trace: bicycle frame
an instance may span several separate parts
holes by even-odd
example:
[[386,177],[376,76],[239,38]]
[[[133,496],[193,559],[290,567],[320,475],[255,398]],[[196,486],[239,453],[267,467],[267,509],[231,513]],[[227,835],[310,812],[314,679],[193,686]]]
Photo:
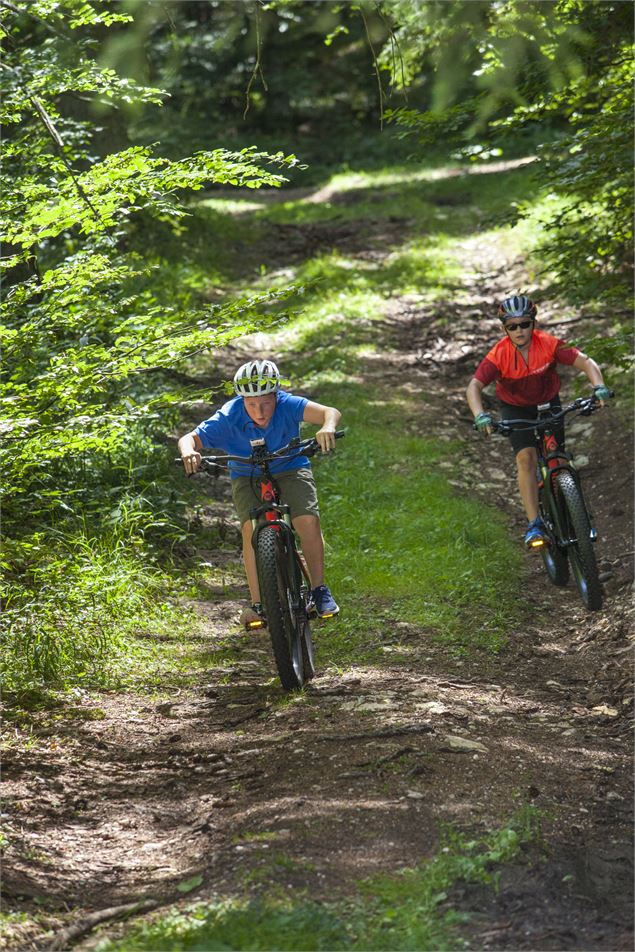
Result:
[[572,570],[577,589],[586,607],[591,611],[600,610],[603,602],[600,577],[592,544],[598,536],[571,456],[558,440],[556,424],[568,414],[574,412],[586,416],[594,412],[600,401],[594,396],[589,398],[579,398],[564,408],[555,411],[549,404],[537,405],[537,419],[509,419],[492,422],[492,428],[507,437],[514,431],[532,431],[537,455],[537,476],[539,511],[546,530],[540,539],[532,540],[529,546],[540,551],[549,578],[554,585],[565,586]]
[[[537,427],[534,431],[540,476],[539,489],[542,489],[545,508],[552,520],[557,543],[562,549],[575,544],[576,540],[570,537],[567,526],[563,524],[562,513],[556,494],[556,477],[560,471],[569,471],[579,487],[579,475],[572,462],[572,456],[559,443],[555,433],[555,425],[544,427]],[[549,404],[538,405],[538,423],[552,416]],[[597,538],[597,532],[592,525],[592,517],[585,502],[586,513],[591,527],[591,539]]]
[[[267,528],[274,528],[281,538],[286,556],[288,577],[297,581],[293,588],[298,597],[292,607],[294,616],[301,621],[309,619],[309,599],[311,584],[306,564],[298,548],[295,532],[291,522],[289,506],[281,501],[275,482],[270,472],[266,445],[264,439],[251,441],[254,461],[260,465],[264,476],[259,480],[262,505],[254,507],[249,512],[252,524],[252,546],[256,553],[260,533]],[[255,621],[247,625],[251,628],[264,627],[262,622]]]
[[[304,614],[307,620],[311,613],[309,609],[309,594],[311,590],[311,583],[306,564],[302,555],[298,548],[295,534],[291,521],[289,507],[281,500],[268,464],[274,460],[282,458],[295,458],[303,453],[312,457],[319,448],[315,438],[302,440],[298,437],[291,440],[289,444],[274,452],[268,451],[264,438],[251,441],[252,454],[249,458],[232,455],[212,456],[203,456],[201,462],[205,467],[212,468],[227,465],[231,462],[246,463],[260,468],[263,476],[259,479],[260,485],[261,505],[252,508],[249,513],[252,524],[252,545],[256,551],[260,533],[266,528],[274,528],[283,542],[285,551],[288,557],[287,568],[289,579],[297,579],[296,589],[300,592],[300,604],[293,606],[299,617]],[[253,622],[248,626],[255,628],[264,627],[262,622]],[[335,432],[335,439],[345,436],[345,431],[341,430]]]

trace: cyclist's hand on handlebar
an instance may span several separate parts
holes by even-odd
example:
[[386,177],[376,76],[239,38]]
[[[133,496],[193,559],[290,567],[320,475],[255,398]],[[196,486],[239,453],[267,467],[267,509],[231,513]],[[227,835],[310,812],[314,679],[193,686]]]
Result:
[[479,433],[483,433],[489,436],[492,432],[493,418],[489,413],[482,411],[477,414],[474,420],[474,426],[478,431]]
[[323,427],[315,434],[315,438],[319,445],[322,453],[326,453],[335,448],[335,428]]
[[195,451],[182,457],[185,472],[188,476],[197,472],[201,466],[201,454]]
[[594,386],[593,391],[593,395],[595,399],[599,402],[602,407],[604,407],[606,401],[610,399],[614,394],[605,384],[604,384]]

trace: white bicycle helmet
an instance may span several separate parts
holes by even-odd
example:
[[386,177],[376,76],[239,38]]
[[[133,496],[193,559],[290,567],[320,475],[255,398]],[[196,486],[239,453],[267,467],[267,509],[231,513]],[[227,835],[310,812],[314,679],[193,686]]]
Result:
[[235,393],[244,397],[261,396],[278,390],[280,386],[281,376],[276,364],[269,360],[253,360],[244,364],[236,372],[233,380]]
[[499,304],[497,312],[500,320],[504,322],[511,318],[528,317],[534,321],[537,313],[537,306],[525,295],[516,295],[507,298]]

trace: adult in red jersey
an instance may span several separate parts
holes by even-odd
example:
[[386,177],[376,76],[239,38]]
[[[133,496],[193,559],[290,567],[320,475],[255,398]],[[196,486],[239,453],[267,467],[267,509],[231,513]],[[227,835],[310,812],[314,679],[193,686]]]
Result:
[[[557,372],[557,364],[571,365],[586,374],[601,405],[609,398],[610,392],[604,383],[601,371],[594,361],[564,341],[535,327],[537,306],[526,295],[515,295],[502,301],[498,308],[498,314],[506,334],[488,353],[479,365],[466,390],[468,404],[474,416],[477,430],[490,434],[492,418],[482,407],[482,389],[496,380],[496,394],[502,405],[501,415],[503,419],[536,419],[538,404],[550,404],[554,409],[561,406],[559,396],[561,382]],[[516,456],[519,490],[529,523],[524,539],[526,545],[547,537],[544,525],[538,514],[538,490],[535,476],[537,461],[533,430],[512,432],[511,441]],[[564,431],[562,424],[558,439],[564,444]]]

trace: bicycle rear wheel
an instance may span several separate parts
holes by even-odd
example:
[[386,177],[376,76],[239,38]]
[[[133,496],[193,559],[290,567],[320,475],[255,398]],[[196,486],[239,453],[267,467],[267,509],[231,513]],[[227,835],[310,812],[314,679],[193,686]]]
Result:
[[594,550],[591,538],[591,526],[581,490],[571,472],[563,471],[557,475],[557,482],[562,501],[567,531],[570,538],[575,540],[568,548],[569,560],[578,591],[586,607],[592,611],[602,608],[603,597]]
[[557,543],[554,529],[553,520],[546,504],[544,490],[539,491],[539,502],[540,514],[549,531],[550,537],[550,544],[542,547],[541,554],[544,566],[550,581],[557,586],[566,586],[569,578],[569,566],[566,549],[560,548]]
[[257,537],[256,556],[261,598],[267,621],[277,668],[283,688],[288,691],[301,687],[304,680],[302,646],[297,627],[294,611],[294,593],[292,583],[289,579],[287,552],[281,534],[273,528],[263,528]]

